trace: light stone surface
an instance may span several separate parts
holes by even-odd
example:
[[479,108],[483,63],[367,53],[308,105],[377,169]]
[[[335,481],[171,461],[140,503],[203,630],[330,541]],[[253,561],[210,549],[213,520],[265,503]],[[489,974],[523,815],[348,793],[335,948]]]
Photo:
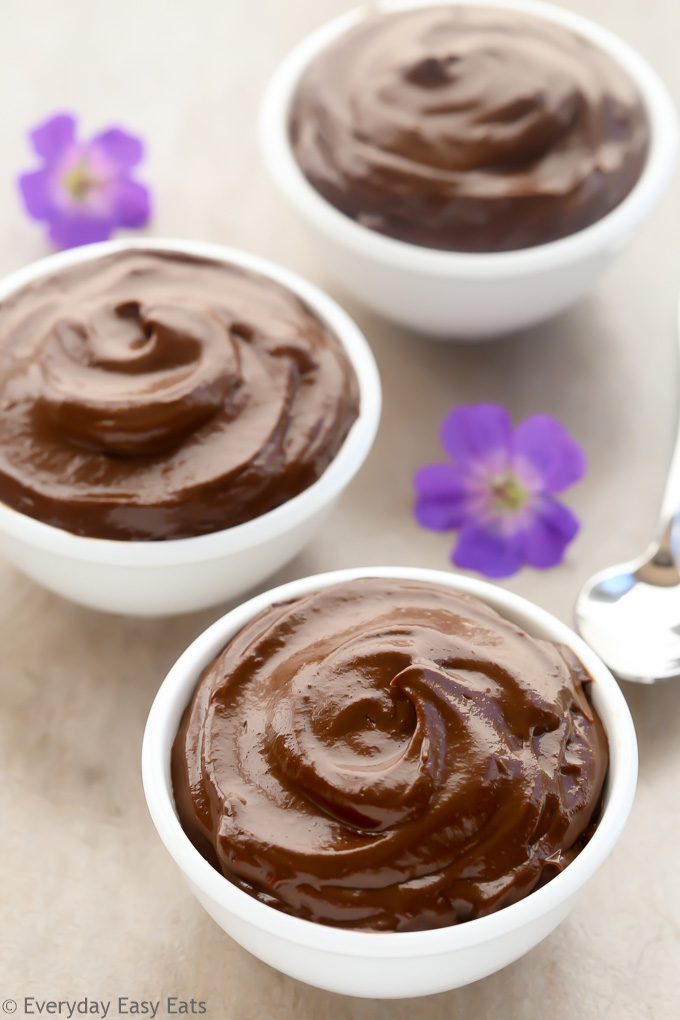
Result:
[[[614,853],[568,920],[538,948],[503,972],[470,987],[422,1000],[390,1003],[330,995],[296,983],[253,959],[215,926],[184,884],[152,828],[142,794],[139,761],[144,721],[155,691],[178,654],[221,610],[155,623],[116,618],[84,610],[45,592],[3,563],[0,567],[0,999],[40,999],[192,998],[206,1001],[208,1017],[352,1020],[511,1020],[515,1018],[669,1020],[679,1015],[680,833],[680,686],[625,690],[640,735],[640,787],[630,823]],[[423,532],[412,522],[410,477],[417,466],[438,456],[437,424],[455,403],[487,400],[507,403],[516,419],[541,411],[558,415],[586,447],[590,468],[587,480],[568,496],[585,525],[564,566],[544,574],[526,570],[506,584],[569,622],[576,592],[593,570],[629,557],[644,548],[654,526],[672,445],[677,404],[674,317],[680,270],[680,176],[631,247],[587,301],[548,325],[493,345],[470,348],[441,345],[401,332],[344,299],[374,347],[384,383],[384,417],[374,452],[318,538],[275,581],[353,564],[405,564],[447,569],[450,536]],[[283,262],[337,294],[317,263],[301,228],[266,177],[256,149],[255,116],[262,87],[278,60],[306,32],[354,3],[343,0],[0,0],[0,94],[3,98],[0,126],[0,274],[47,253],[40,229],[23,217],[13,177],[31,163],[25,130],[58,109],[77,110],[87,131],[118,121],[145,136],[150,150],[144,173],[156,193],[152,235],[199,238],[243,247]],[[680,100],[680,6],[677,0],[571,0],[563,5],[598,19],[641,49]]]

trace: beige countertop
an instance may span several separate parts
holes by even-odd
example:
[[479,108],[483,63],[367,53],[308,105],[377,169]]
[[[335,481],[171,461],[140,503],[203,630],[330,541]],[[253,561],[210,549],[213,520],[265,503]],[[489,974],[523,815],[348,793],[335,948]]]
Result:
[[[444,346],[400,332],[343,298],[326,279],[292,213],[282,203],[263,171],[256,148],[255,115],[263,84],[279,58],[307,31],[353,4],[352,0],[120,0],[2,0],[0,159],[0,272],[6,272],[47,252],[39,228],[25,219],[17,200],[13,176],[33,162],[25,141],[25,130],[58,109],[76,110],[89,131],[117,121],[146,137],[150,153],[142,175],[152,184],[157,207],[151,233],[226,242],[277,259],[329,289],[355,316],[374,348],[383,379],[386,406],[374,452],[319,536],[276,580],[349,565],[405,564],[447,569],[451,537],[422,531],[412,522],[410,477],[416,467],[438,455],[437,426],[445,411],[455,403],[487,400],[507,403],[516,419],[544,410],[561,418],[587,449],[590,474],[568,497],[585,524],[564,565],[545,574],[526,569],[506,584],[569,622],[576,592],[592,571],[642,551],[654,526],[672,445],[677,401],[673,318],[680,273],[680,176],[642,232],[590,298],[549,325],[489,346]],[[353,1020],[564,1018],[674,1019],[680,1011],[680,685],[626,691],[640,738],[640,783],[631,821],[615,851],[566,922],[539,947],[508,969],[473,986],[431,998],[391,1003],[334,996],[299,984],[250,957],[213,924],[183,882],[150,823],[141,788],[139,761],[143,725],[156,689],[173,660],[221,609],[158,623],[110,617],[76,607],[42,590],[4,563],[0,565],[0,885],[0,999],[39,999],[203,999],[209,1017]],[[680,103],[680,4],[673,0],[571,0],[563,6],[589,14],[633,43],[655,64]]]

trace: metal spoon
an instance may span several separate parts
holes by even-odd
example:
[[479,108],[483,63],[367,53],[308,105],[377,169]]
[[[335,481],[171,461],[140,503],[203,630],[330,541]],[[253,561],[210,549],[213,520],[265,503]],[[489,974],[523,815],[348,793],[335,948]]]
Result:
[[[651,684],[658,680],[680,677],[680,493],[680,430],[669,473],[656,536],[643,555],[633,561],[608,568],[591,577],[579,594],[575,609],[575,621],[578,631],[616,675],[628,681]],[[677,334],[680,339],[680,308]]]

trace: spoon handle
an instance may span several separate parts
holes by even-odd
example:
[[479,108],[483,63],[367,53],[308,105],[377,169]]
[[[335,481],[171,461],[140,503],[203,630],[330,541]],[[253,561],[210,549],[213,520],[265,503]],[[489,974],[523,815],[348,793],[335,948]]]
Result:
[[[655,543],[658,547],[658,553],[654,556],[656,560],[660,556],[670,564],[680,564],[680,414],[678,420],[678,433],[663,497],[660,516]],[[680,302],[679,300],[676,330],[678,345],[678,356],[680,368]]]

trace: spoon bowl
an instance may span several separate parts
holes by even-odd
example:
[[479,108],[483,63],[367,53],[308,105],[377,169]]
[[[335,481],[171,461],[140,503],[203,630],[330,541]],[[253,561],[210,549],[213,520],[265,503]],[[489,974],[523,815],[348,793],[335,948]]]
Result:
[[578,597],[575,610],[576,626],[581,635],[620,679],[634,682],[648,683],[680,676],[680,574],[672,560],[666,561],[662,550],[658,550],[655,556],[642,558],[603,570],[590,578]]
[[[623,680],[648,684],[680,676],[680,428],[663,499],[656,537],[644,554],[635,560],[605,569],[589,579],[579,594],[575,608],[576,628],[584,639],[616,675]],[[677,337],[680,342],[680,309],[679,305]]]

